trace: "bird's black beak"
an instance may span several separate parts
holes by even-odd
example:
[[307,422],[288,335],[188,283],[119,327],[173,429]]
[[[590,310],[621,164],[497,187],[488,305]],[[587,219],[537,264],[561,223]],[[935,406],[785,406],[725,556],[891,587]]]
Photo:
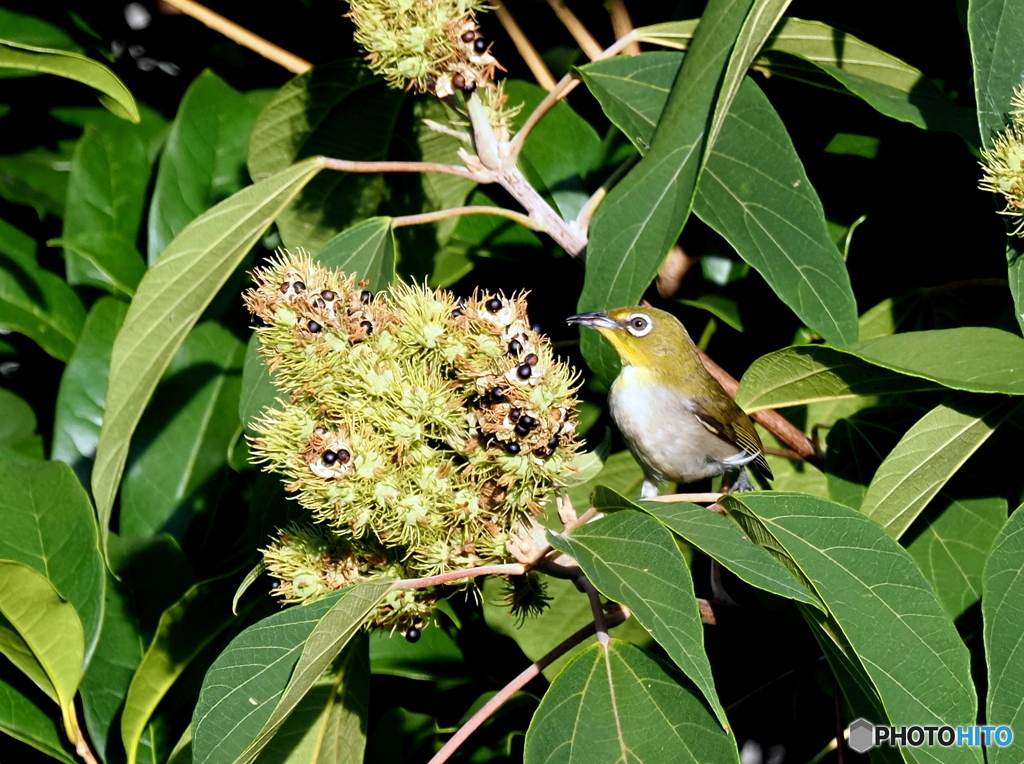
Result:
[[617,322],[604,312],[591,312],[571,316],[566,319],[568,324],[576,324],[597,329],[615,329],[619,328]]

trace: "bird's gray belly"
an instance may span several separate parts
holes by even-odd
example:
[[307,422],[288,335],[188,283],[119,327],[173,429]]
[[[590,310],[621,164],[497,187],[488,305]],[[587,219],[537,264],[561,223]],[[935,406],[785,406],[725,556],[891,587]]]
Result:
[[656,384],[620,384],[618,379],[612,389],[609,399],[611,413],[633,454],[648,476],[657,481],[670,480],[681,483],[688,483],[721,474],[727,469],[723,460],[739,453],[740,449],[709,432],[696,418],[688,401],[670,389]]

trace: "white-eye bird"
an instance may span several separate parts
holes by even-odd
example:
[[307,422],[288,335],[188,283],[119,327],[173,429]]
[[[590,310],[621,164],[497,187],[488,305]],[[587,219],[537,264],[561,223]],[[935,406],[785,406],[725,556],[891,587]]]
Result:
[[750,487],[744,467],[752,461],[769,479],[773,477],[752,422],[702,364],[696,347],[682,323],[668,312],[648,307],[625,307],[607,311],[578,314],[567,319],[568,323],[591,327],[607,338],[619,355],[623,366],[609,393],[610,412],[629,448],[645,473],[642,498],[657,496],[659,483],[665,480],[688,483],[729,472],[739,472],[732,490],[746,490]]

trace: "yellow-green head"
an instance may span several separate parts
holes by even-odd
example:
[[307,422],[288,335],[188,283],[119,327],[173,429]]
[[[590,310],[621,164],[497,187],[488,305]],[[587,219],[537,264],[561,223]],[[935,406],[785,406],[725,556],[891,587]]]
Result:
[[572,316],[567,319],[568,323],[586,326],[596,329],[609,341],[620,356],[624,365],[655,370],[670,367],[683,374],[692,373],[693,368],[702,368],[696,347],[682,323],[670,313],[655,308],[634,306],[618,308],[602,312],[585,313]]

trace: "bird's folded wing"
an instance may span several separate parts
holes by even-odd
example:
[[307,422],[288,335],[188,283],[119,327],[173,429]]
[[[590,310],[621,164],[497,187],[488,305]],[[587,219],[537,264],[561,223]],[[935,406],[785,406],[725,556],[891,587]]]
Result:
[[752,423],[746,428],[729,424],[723,423],[702,409],[698,409],[694,415],[702,425],[710,431],[728,442],[737,446],[752,457],[752,461],[765,475],[769,479],[773,479],[773,475],[764,455],[762,445]]

